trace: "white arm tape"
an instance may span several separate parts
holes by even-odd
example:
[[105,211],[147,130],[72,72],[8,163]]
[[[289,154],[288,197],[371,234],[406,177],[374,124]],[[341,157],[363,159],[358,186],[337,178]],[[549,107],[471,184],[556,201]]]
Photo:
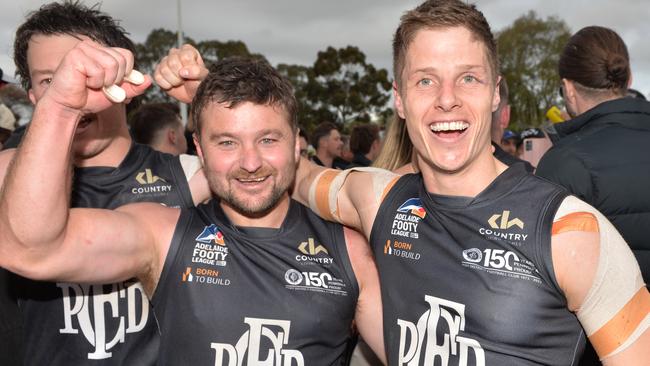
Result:
[[201,162],[197,156],[185,154],[181,154],[179,157],[180,163],[187,181],[191,179],[198,170],[202,168]]
[[368,173],[368,176],[372,183],[371,190],[373,196],[374,202],[380,203],[386,191],[399,176],[389,171],[383,169],[371,167],[361,167],[357,168],[352,168],[341,171],[331,169],[321,172],[312,183],[309,189],[309,202],[310,208],[320,216],[327,219],[340,222],[340,214],[338,211],[338,195],[342,188],[345,181],[350,173],[355,172],[361,172]]
[[[621,310],[645,285],[637,262],[630,248],[612,224],[597,210],[588,204],[573,196],[569,196],[563,201],[556,214],[555,220],[574,212],[587,212],[593,214],[598,222],[599,240],[599,254],[597,268],[592,285],[576,314],[586,332],[587,336],[591,336],[617,315]],[[612,355],[624,349],[636,340],[650,324],[650,315],[646,315],[644,319],[633,334],[620,346],[608,355]]]

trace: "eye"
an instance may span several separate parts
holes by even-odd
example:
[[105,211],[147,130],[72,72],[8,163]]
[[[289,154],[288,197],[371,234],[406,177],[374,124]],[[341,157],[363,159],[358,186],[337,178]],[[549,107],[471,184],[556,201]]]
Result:
[[278,140],[276,139],[266,137],[268,138],[263,138],[259,141],[263,144],[272,144],[276,142]]
[[479,81],[475,76],[471,75],[466,75],[462,77],[462,82],[465,83],[472,83],[479,82]]
[[52,80],[51,76],[50,78],[45,78],[40,81],[39,84],[44,85],[46,86],[51,84]]
[[235,146],[235,142],[231,140],[221,140],[223,141],[219,141],[218,144],[220,147],[227,148],[231,148]]
[[420,79],[417,83],[418,86],[429,86],[433,85],[433,81],[431,79],[427,78]]

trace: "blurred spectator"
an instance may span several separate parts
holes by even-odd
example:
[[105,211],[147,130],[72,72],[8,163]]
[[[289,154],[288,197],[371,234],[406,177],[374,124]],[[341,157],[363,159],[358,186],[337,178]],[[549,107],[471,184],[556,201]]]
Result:
[[513,132],[505,129],[509,126],[510,116],[509,91],[506,79],[502,76],[499,82],[499,91],[500,101],[496,110],[492,113],[491,130],[491,135],[492,145],[494,150],[493,155],[501,162],[509,166],[515,163],[524,163],[528,172],[533,172],[534,168],[528,163],[519,159],[516,154],[516,145],[519,140],[518,135]]
[[5,76],[3,71],[1,67],[0,69],[0,89],[7,85],[11,83],[11,81]]
[[650,242],[647,237],[650,224],[650,167],[650,102],[637,98],[626,98],[631,78],[631,72],[628,53],[625,43],[613,30],[603,27],[593,26],[584,28],[570,38],[560,57],[559,64],[559,75],[562,81],[561,91],[572,120],[553,125],[558,140],[539,163],[537,174],[562,185],[607,216],[633,250],[639,263],[646,283],[650,282]]
[[7,84],[0,88],[0,102],[6,105],[12,112],[16,120],[16,127],[12,134],[4,143],[3,149],[13,148],[17,147],[32,117],[33,110],[33,106],[26,93],[19,85],[11,83],[13,84]]
[[15,128],[15,124],[16,120],[13,114],[10,109],[6,106],[0,102],[0,149],[2,148],[3,144],[8,138],[12,132]]
[[381,147],[381,143],[379,135],[379,129],[377,125],[371,124],[364,124],[353,127],[350,138],[350,149],[353,154],[351,161],[351,166],[362,167],[370,166],[379,154]]
[[516,150],[518,158],[527,163],[531,167],[530,172],[533,172],[535,167],[537,166],[542,156],[549,150],[552,145],[551,141],[541,129],[537,128],[528,128],[521,132],[518,137],[517,148]]
[[185,130],[178,112],[178,105],[171,103],[151,103],[144,104],[131,114],[129,122],[131,134],[135,142],[148,145],[155,150],[175,155],[185,154],[187,150],[187,142],[184,134]]
[[309,159],[310,157],[309,145],[308,138],[306,134],[302,128],[299,131],[299,138],[298,136],[300,147],[300,155],[305,158]]
[[314,145],[316,152],[312,159],[316,164],[330,168],[343,169],[347,168],[347,164],[341,157],[343,142],[341,139],[341,135],[336,125],[330,122],[323,122],[317,126],[313,131],[311,141]]
[[[518,134],[510,130],[504,130],[499,147],[505,152],[511,156],[515,157],[518,156],[517,151],[517,147],[520,143],[521,140]],[[495,150],[496,153],[496,147]]]
[[345,161],[345,163],[349,164],[352,161],[353,157],[353,153],[350,148],[350,136],[348,135],[341,135],[341,140],[343,143],[341,154],[340,158]]

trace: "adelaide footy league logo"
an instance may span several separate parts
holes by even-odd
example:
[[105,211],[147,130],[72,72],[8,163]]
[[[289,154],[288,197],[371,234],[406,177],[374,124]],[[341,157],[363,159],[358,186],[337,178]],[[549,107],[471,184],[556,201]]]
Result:
[[401,205],[397,210],[398,212],[405,213],[409,213],[417,216],[423,219],[426,215],[426,212],[422,205],[420,198],[410,198]]
[[211,243],[215,243],[219,245],[225,245],[223,233],[221,232],[215,224],[211,224],[210,226],[206,226],[201,233],[195,240],[199,242],[204,243],[210,244]]

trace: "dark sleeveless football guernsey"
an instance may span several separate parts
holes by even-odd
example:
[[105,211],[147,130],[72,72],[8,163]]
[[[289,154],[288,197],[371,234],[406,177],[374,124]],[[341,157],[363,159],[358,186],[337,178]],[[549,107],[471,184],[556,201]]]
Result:
[[221,365],[225,366],[254,365],[346,365],[349,357],[352,326],[358,295],[358,286],[347,253],[342,227],[319,218],[299,203],[292,201],[286,217],[280,229],[235,227],[229,221],[217,202],[213,200],[208,204],[182,211],[152,303],[161,329],[162,344],[159,365]]
[[[20,306],[23,313],[26,365],[62,365],[155,365],[157,356],[159,337],[155,319],[148,300],[140,284],[134,280],[122,283],[98,285],[42,282],[20,279],[18,285]],[[115,208],[130,202],[157,202],[176,207],[193,207],[191,193],[178,157],[155,151],[146,146],[134,144],[118,168],[95,167],[75,169],[71,207]]]
[[575,315],[568,310],[565,298],[554,276],[551,255],[551,228],[555,212],[566,195],[563,189],[525,172],[523,164],[515,164],[498,176],[496,180],[475,198],[434,195],[426,192],[421,175],[407,175],[399,179],[382,203],[371,234],[371,243],[380,274],[384,312],[385,342],[390,365],[455,365],[570,365],[578,358],[584,347],[584,333]]

